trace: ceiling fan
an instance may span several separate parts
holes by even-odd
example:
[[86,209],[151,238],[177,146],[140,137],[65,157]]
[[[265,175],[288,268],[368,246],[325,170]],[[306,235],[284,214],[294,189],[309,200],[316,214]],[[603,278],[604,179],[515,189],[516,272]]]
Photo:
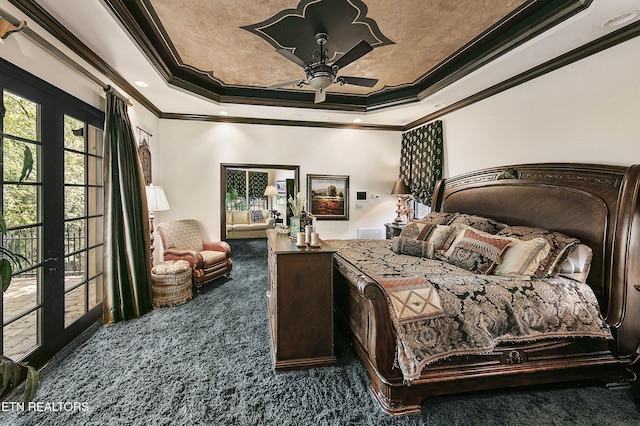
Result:
[[316,62],[307,63],[295,55],[290,51],[284,48],[275,50],[280,54],[303,68],[306,75],[306,79],[300,80],[296,80],[278,84],[268,87],[270,89],[292,86],[302,87],[307,84],[316,90],[314,103],[320,103],[326,100],[326,89],[333,84],[340,84],[341,86],[347,84],[365,87],[373,87],[379,81],[376,79],[357,77],[337,76],[339,70],[373,50],[373,47],[363,40],[351,48],[332,64],[327,64],[327,52],[324,46],[329,36],[325,33],[318,33],[315,37],[320,49],[313,54],[314,58]]

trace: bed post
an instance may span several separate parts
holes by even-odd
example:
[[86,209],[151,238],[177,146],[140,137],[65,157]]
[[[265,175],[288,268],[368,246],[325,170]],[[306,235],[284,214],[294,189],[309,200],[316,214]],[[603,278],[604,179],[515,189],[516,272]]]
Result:
[[431,207],[432,211],[440,211],[442,202],[444,187],[444,179],[439,179],[435,184],[433,193],[432,198],[432,202]]
[[[628,168],[621,186],[616,220],[612,253],[612,269],[611,274],[612,282],[608,313],[612,313],[615,318],[608,318],[617,329],[618,355],[622,357],[630,357],[633,364],[640,358],[640,165],[635,165]],[[619,282],[623,285],[613,285],[613,282]]]

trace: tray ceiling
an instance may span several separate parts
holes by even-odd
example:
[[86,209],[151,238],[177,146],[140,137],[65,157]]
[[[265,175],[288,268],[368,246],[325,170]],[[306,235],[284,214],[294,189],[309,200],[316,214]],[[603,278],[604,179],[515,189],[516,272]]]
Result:
[[217,101],[262,105],[313,107],[314,91],[309,87],[274,89],[268,86],[304,78],[304,70],[276,52],[276,48],[286,48],[305,61],[311,61],[310,52],[317,48],[315,33],[326,32],[329,37],[327,48],[332,59],[337,59],[358,40],[365,39],[374,49],[344,68],[344,75],[378,79],[378,83],[371,88],[334,84],[327,89],[327,100],[321,107],[348,110],[371,110],[416,101],[452,83],[584,8],[589,1],[457,0],[404,0],[400,2],[381,0],[241,0],[225,1],[193,0],[144,0],[137,2],[106,0],[111,9],[169,83]]

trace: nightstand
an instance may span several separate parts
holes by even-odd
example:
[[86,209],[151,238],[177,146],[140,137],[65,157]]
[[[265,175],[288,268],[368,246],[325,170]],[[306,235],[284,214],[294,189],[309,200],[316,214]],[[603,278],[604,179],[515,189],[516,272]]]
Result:
[[390,223],[386,223],[385,225],[386,231],[386,239],[391,239],[394,237],[399,236],[405,224]]

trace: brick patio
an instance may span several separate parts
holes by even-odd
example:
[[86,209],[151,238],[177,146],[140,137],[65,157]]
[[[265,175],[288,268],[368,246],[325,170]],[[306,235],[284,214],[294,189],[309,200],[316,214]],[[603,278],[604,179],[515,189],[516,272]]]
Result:
[[[34,311],[26,316],[4,327],[3,334],[4,355],[18,361],[28,354],[38,343],[37,325],[38,311]],[[8,290],[4,295],[3,304],[3,322],[6,323],[10,319],[36,306],[38,299],[36,278],[26,278],[14,277]],[[65,294],[65,325],[68,325],[84,313],[84,307],[83,286]],[[65,281],[65,288],[73,287],[84,277],[67,277]],[[91,291],[90,300],[95,300],[95,291]]]

